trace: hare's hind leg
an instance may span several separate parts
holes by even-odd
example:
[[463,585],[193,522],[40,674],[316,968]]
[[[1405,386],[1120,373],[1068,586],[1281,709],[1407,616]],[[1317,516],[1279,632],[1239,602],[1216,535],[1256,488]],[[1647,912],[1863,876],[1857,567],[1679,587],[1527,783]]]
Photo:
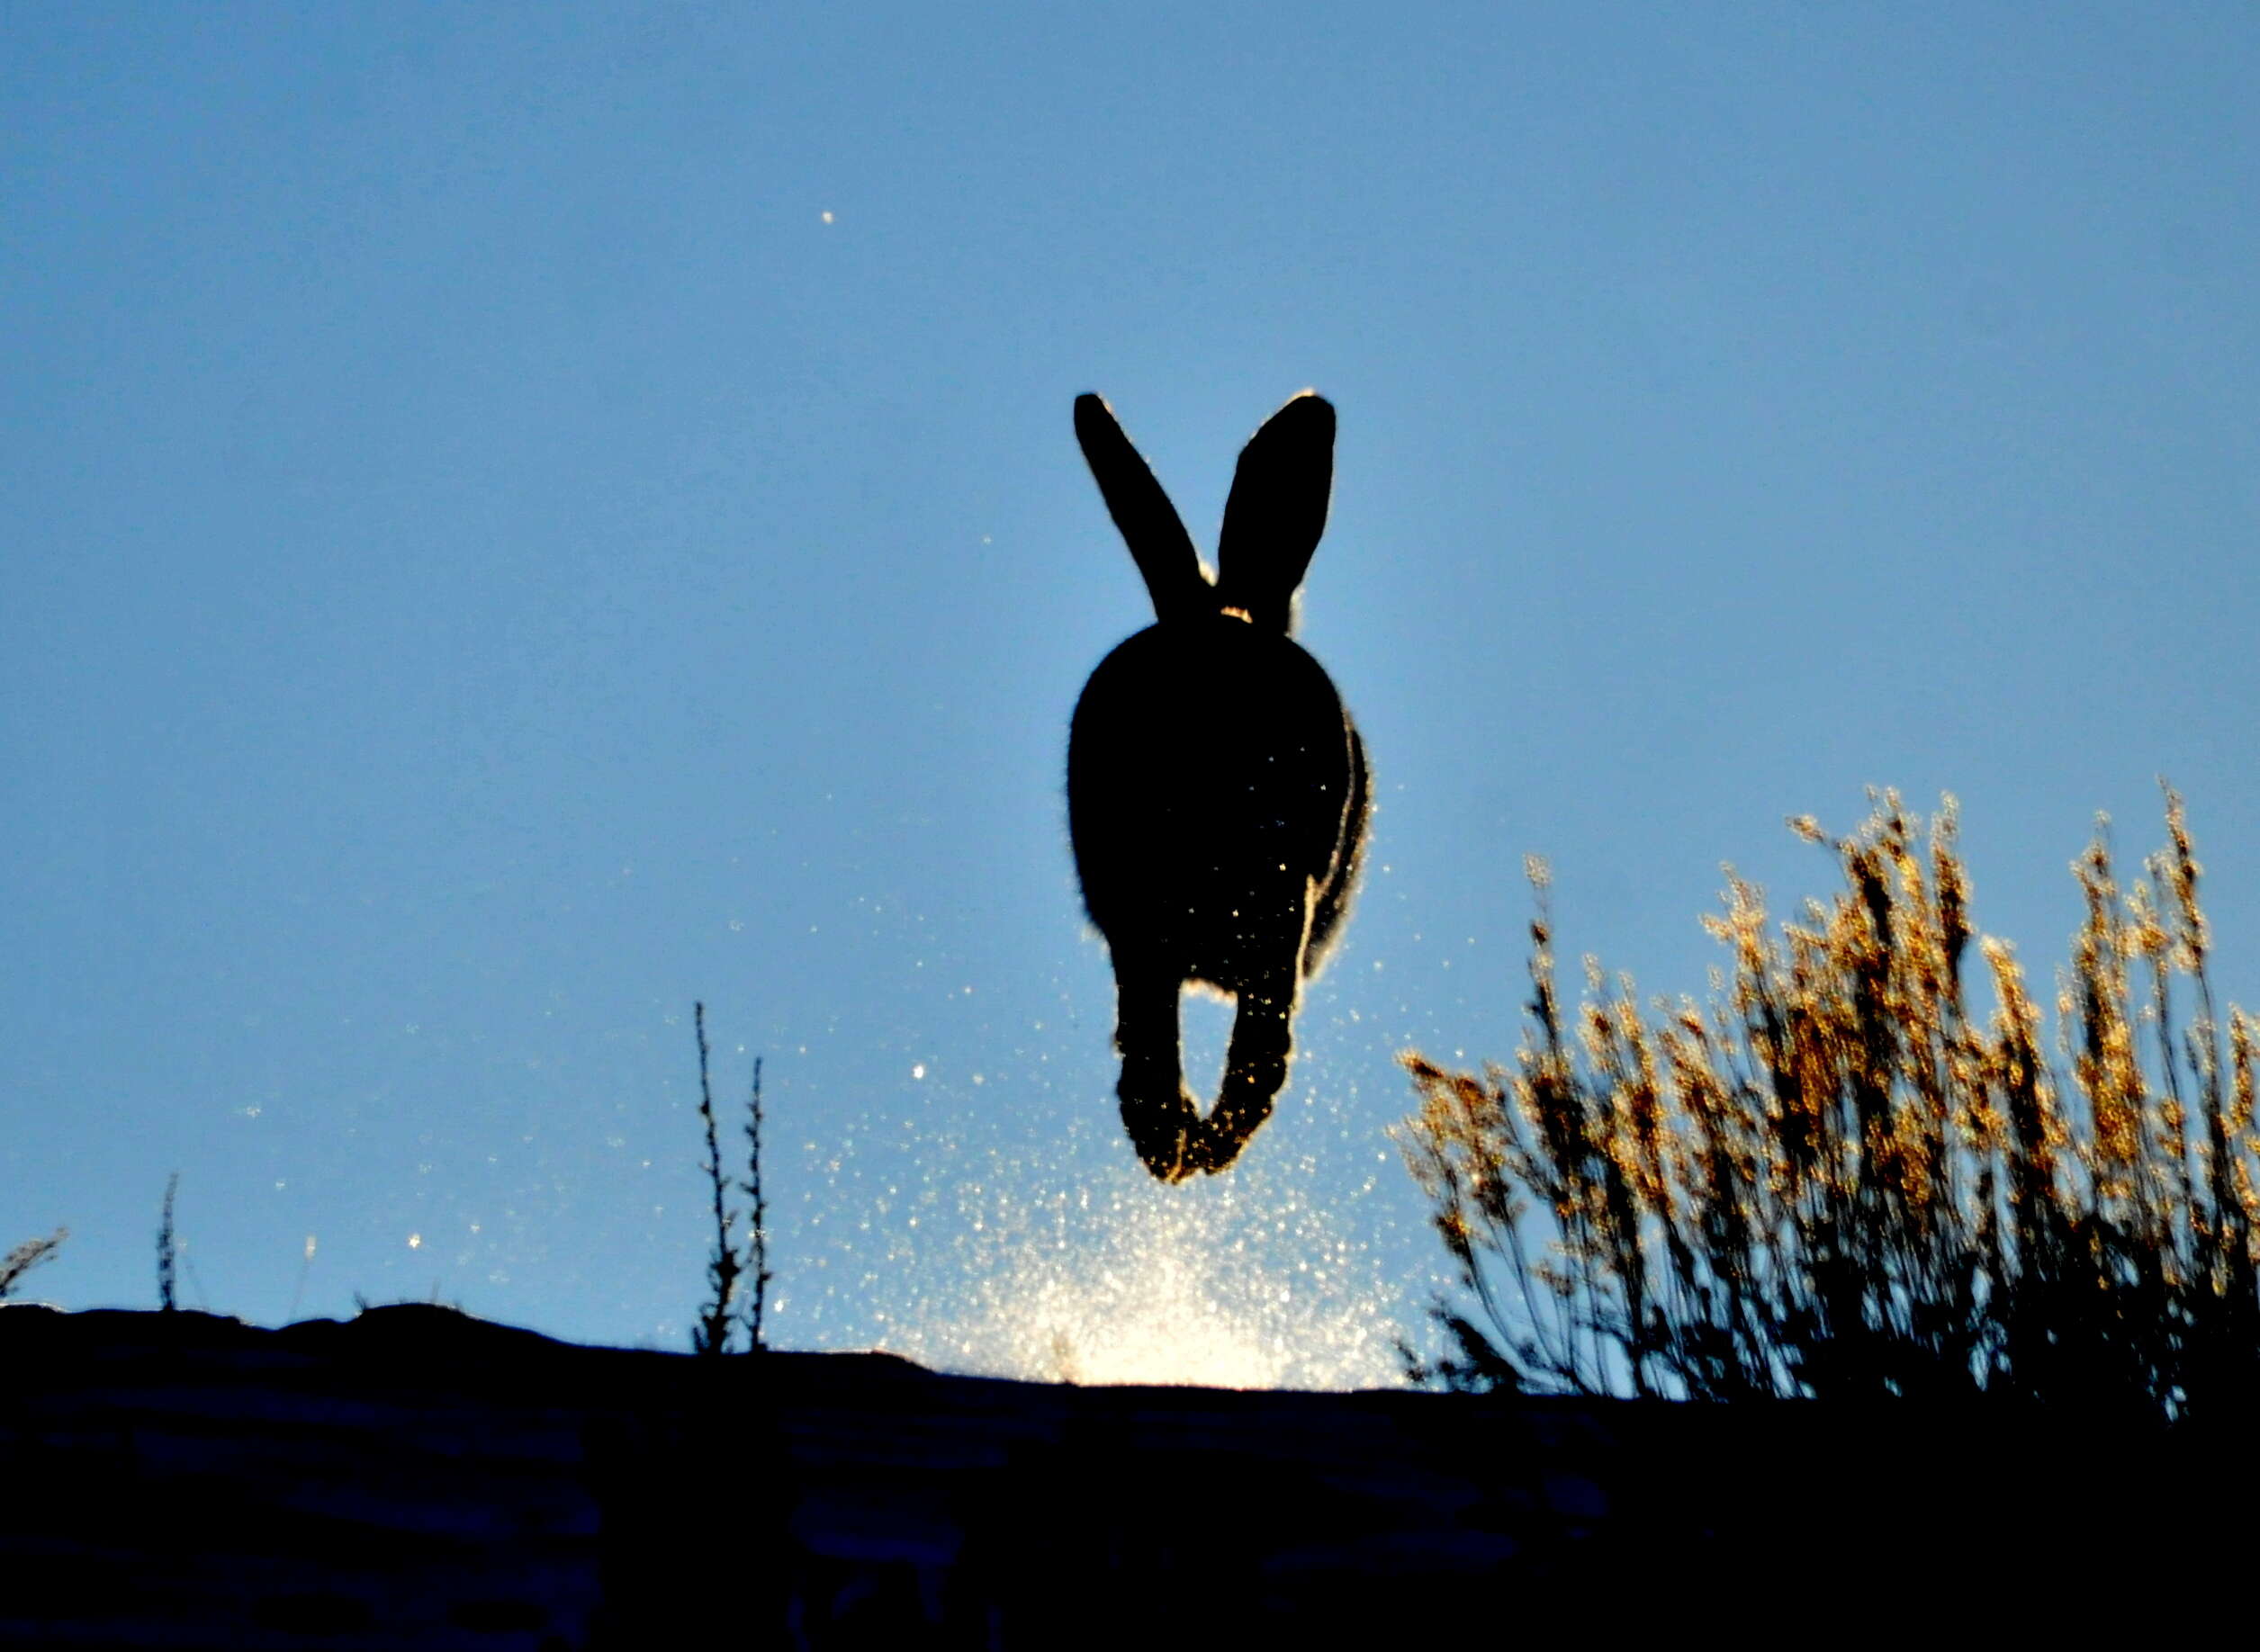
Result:
[[1215,1108],[1202,1124],[1190,1154],[1195,1168],[1213,1173],[1229,1167],[1273,1110],[1274,1099],[1285,1084],[1292,1055],[1292,1024],[1299,991],[1299,970],[1292,955],[1282,967],[1263,970],[1239,991],[1223,1085]]
[[1155,1177],[1170,1183],[1183,1180],[1197,1167],[1191,1162],[1190,1145],[1200,1126],[1198,1110],[1183,1084],[1178,1019],[1183,978],[1176,969],[1151,958],[1118,955],[1114,962],[1119,992],[1115,1045],[1123,1060],[1118,1091],[1123,1123],[1141,1160]]

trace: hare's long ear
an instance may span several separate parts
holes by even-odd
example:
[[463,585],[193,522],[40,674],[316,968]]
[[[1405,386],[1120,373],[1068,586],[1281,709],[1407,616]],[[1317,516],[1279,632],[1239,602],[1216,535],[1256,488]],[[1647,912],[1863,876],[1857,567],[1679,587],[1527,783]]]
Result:
[[1080,445],[1110,513],[1144,578],[1159,619],[1166,621],[1216,610],[1216,593],[1175,507],[1102,399],[1087,392],[1075,400],[1075,425]]
[[1293,598],[1325,528],[1329,504],[1336,420],[1333,407],[1324,399],[1308,391],[1287,402],[1250,439],[1239,457],[1219,539],[1220,604],[1245,611],[1255,624],[1283,631],[1291,629]]

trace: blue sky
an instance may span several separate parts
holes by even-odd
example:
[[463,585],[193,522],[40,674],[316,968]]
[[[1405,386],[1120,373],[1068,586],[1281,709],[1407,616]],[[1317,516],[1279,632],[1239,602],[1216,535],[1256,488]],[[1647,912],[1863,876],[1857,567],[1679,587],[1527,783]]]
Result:
[[[2066,864],[2105,809],[2130,854],[2157,840],[2156,775],[2189,795],[2230,997],[2260,1001],[2255,542],[2260,540],[2259,24],[2245,7],[1148,6],[0,8],[0,1240],[71,1226],[37,1291],[70,1306],[149,1303],[157,1200],[177,1168],[188,1302],[266,1322],[410,1296],[581,1339],[681,1346],[704,1264],[689,1004],[706,1000],[728,1094],[767,1055],[780,1342],[895,1346],[945,1364],[1312,1382],[1382,1378],[1441,1264],[1385,1132],[1408,1104],[1396,1050],[1508,1055],[1517,1022],[1525,852],[1553,858],[1562,938],[1663,992],[1700,991],[1714,952],[1697,926],[1730,859],[1787,902],[1832,882],[1785,815],[1851,823],[1870,785],[1961,797],[1979,920],[2047,977],[2077,915]],[[1060,788],[1066,717],[1085,674],[1148,612],[1071,438],[1072,396],[1105,393],[1205,542],[1245,436],[1306,384],[1340,409],[1335,515],[1306,588],[1303,629],[1365,730],[1380,797],[1369,884],[1337,960],[1306,1003],[1293,1091],[1237,1172],[1185,1190],[1149,1184],[1112,1117],[1109,972],[1075,900]],[[1213,1005],[1193,1018],[1195,1059],[1214,1065],[1225,1022]]]

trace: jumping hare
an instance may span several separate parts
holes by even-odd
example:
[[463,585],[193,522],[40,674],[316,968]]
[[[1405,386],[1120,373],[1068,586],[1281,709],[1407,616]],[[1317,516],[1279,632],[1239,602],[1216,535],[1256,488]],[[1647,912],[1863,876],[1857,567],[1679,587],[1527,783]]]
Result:
[[[1165,1182],[1229,1167],[1265,1118],[1287,1077],[1297,997],[1340,930],[1359,870],[1370,794],[1363,744],[1328,675],[1290,636],[1296,593],[1327,523],[1336,417],[1328,401],[1307,392],[1275,412],[1242,450],[1225,510],[1212,579],[1169,499],[1099,396],[1078,397],[1074,419],[1084,455],[1151,594],[1157,622],[1121,642],[1096,668],[1075,707],[1069,741],[1067,789],[1071,839],[1087,911],[1109,946],[1119,992],[1115,1045],[1123,1060],[1118,1090],[1124,1125],[1146,1167]],[[1222,1094],[1205,1118],[1183,1086],[1178,1001],[1186,983],[1202,983],[1237,1001]]]

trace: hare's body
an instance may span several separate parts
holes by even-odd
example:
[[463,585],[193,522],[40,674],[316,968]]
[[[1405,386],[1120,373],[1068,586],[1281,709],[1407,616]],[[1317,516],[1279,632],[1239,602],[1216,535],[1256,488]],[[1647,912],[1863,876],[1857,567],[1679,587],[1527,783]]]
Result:
[[[1358,871],[1368,800],[1363,745],[1326,672],[1285,633],[1293,593],[1323,525],[1331,461],[1332,410],[1313,396],[1290,402],[1244,453],[1223,534],[1224,585],[1210,582],[1166,498],[1095,397],[1078,401],[1076,424],[1095,474],[1153,591],[1160,620],[1115,648],[1091,676],[1074,713],[1067,760],[1070,830],[1087,909],[1109,945],[1118,983],[1117,1045],[1124,1060],[1119,1090],[1126,1127],[1148,1167],[1166,1181],[1228,1165],[1266,1116],[1287,1075],[1298,992],[1338,932]],[[1178,1000],[1186,983],[1205,983],[1238,1001],[1223,1094],[1205,1119],[1184,1090],[1179,1053]]]
[[1314,973],[1342,918],[1362,835],[1364,776],[1361,744],[1326,673],[1295,642],[1219,614],[1198,620],[1150,626],[1121,643],[1095,670],[1076,707],[1069,741],[1070,828],[1087,910],[1114,953],[1156,952],[1179,970],[1178,977],[1236,995],[1276,974],[1283,951],[1294,958],[1298,980]]

